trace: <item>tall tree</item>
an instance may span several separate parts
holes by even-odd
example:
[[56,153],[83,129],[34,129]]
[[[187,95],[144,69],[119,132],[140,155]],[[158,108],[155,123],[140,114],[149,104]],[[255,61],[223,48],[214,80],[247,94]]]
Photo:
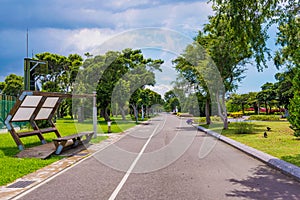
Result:
[[[47,52],[43,53],[34,55],[37,59],[47,61],[48,63],[48,74],[36,74],[41,81],[42,85],[42,91],[52,92],[56,92],[71,93],[73,90],[73,85],[75,82],[78,72],[83,60],[81,56],[77,54],[71,54],[67,57],[62,55],[54,54]],[[64,100],[61,104],[58,110],[59,116],[62,117],[69,114],[73,117],[72,108],[72,101],[68,100]]]
[[[151,71],[146,69],[144,65],[140,65],[130,70],[120,78],[113,89],[112,98],[113,103],[117,103],[122,115],[123,120],[125,120],[125,111],[127,105],[128,107],[129,103],[130,97],[138,88],[142,88],[146,85],[152,85],[152,87],[155,83],[155,74]],[[131,105],[132,106],[136,105],[135,104],[135,103]]]
[[[119,84],[118,81],[121,80],[127,81],[129,84],[130,95],[134,93],[138,88],[142,88],[144,85],[156,83],[152,72],[149,77],[149,73],[146,73],[146,77],[150,78],[152,80],[142,80],[145,71],[150,72],[154,70],[160,70],[160,65],[164,62],[161,60],[155,60],[148,58],[144,58],[141,50],[125,49],[122,52],[110,51],[103,55],[96,56],[92,58],[88,58],[83,64],[83,69],[85,72],[86,76],[80,76],[85,84],[87,89],[85,90],[89,90],[96,87],[97,93],[97,97],[98,107],[100,108],[101,114],[107,121],[110,120],[110,113],[112,97],[113,92],[115,87]],[[80,84],[78,87],[81,88]]]
[[300,69],[298,68],[296,68],[297,71],[292,83],[293,83],[294,95],[294,97],[290,100],[290,104],[288,108],[289,110],[289,114],[288,119],[291,124],[293,129],[295,130],[294,135],[298,137],[300,136],[300,80]]
[[278,97],[279,105],[287,109],[289,104],[290,104],[290,99],[292,99],[294,95],[293,82],[292,84],[293,79],[295,76],[295,68],[292,68],[282,73],[278,73],[275,75],[275,79],[278,81],[275,83],[277,96]]
[[237,111],[243,110],[242,111],[242,113],[245,114],[245,105],[249,104],[248,103],[249,95],[247,94],[235,94],[235,93],[231,95],[230,98],[232,104],[236,105],[241,109]]
[[[267,48],[268,30],[271,25],[280,20],[286,19],[286,15],[287,11],[292,10],[298,10],[293,8],[299,7],[299,0],[271,0],[267,1],[263,0],[239,1],[233,0],[211,0],[215,13],[217,24],[225,18],[226,18],[230,24],[232,37],[240,41],[242,46],[246,47],[250,49],[251,55],[255,60],[259,71],[262,71],[264,67],[267,67],[266,59],[270,58],[270,50]],[[293,14],[289,14],[290,16]]]
[[[270,83],[268,82],[264,84],[261,87],[262,90],[259,93],[258,91],[257,98],[259,102],[262,102],[265,106],[266,110],[266,114],[267,114],[271,113],[272,103],[272,101],[276,100],[277,98],[276,90],[273,83]],[[269,110],[268,108],[269,106]]]
[[[245,70],[244,63],[252,56],[250,46],[243,46],[244,44],[241,40],[241,38],[235,38],[232,34],[232,29],[230,23],[230,19],[225,14],[221,17],[210,17],[209,24],[206,24],[204,28],[204,32],[199,31],[195,41],[205,49],[202,53],[194,46],[190,45],[186,50],[183,58],[193,62],[194,59],[198,59],[195,64],[187,64],[186,62],[179,59],[175,60],[177,64],[176,68],[181,71],[185,71],[185,77],[190,80],[196,79],[196,81],[209,95],[210,99],[215,98],[214,102],[217,104],[218,109],[218,114],[222,119],[224,123],[224,129],[228,129],[228,123],[225,104],[225,93],[235,90],[237,87],[237,83],[244,78],[243,74]],[[218,81],[211,78],[214,76],[219,76],[224,87],[224,91],[218,90],[216,87],[213,94],[207,90],[207,84],[214,88],[216,84],[212,83],[212,81]],[[212,65],[216,65],[215,69],[210,68]],[[206,78],[199,78],[204,76],[208,77]],[[194,54],[198,51],[198,55]],[[216,69],[219,72],[215,72]]]
[[300,66],[300,50],[299,52],[300,46],[300,5],[299,1],[295,0],[290,2],[283,10],[279,23],[279,31],[277,34],[277,45],[280,45],[281,47],[276,53],[274,60],[275,65],[278,67],[285,65],[289,68],[297,67],[298,69]]
[[54,54],[47,52],[43,53],[34,55],[37,59],[47,61],[49,69],[47,74],[41,74],[39,75],[42,83],[42,89],[46,91],[57,92],[65,92],[70,93],[73,89],[72,85],[75,81],[79,68],[82,64],[82,57],[77,54],[71,54],[67,57],[62,55]]
[[6,82],[0,82],[0,92],[1,94],[6,84],[4,83]]
[[[180,105],[176,95],[174,91],[172,90],[168,91],[164,94],[165,105],[164,103],[164,109],[169,112],[174,111],[176,106],[179,107],[180,107]],[[177,103],[174,104],[175,100],[174,102],[175,98]]]
[[24,77],[13,74],[10,74],[5,78],[4,82],[0,83],[2,90],[1,88],[1,93],[4,94],[14,96],[18,96],[20,94],[24,87],[23,80],[23,78]]
[[[213,80],[216,74],[217,70],[216,71],[214,66],[211,70],[209,66],[213,66],[209,60],[207,53],[204,48],[195,42],[192,44],[187,46],[184,53],[180,56],[173,60],[173,64],[175,64],[175,69],[180,73],[178,78],[182,79],[181,77],[187,80],[186,86],[187,86],[196,92],[198,99],[198,104],[200,105],[200,99],[201,101],[205,100],[205,107],[206,123],[209,124],[211,123],[210,116],[210,104],[211,100],[209,85],[211,86],[214,85],[209,83],[209,79]],[[218,81],[218,77],[214,80]]]
[[[288,108],[289,112],[289,116],[288,119],[292,126],[295,131],[295,136],[300,136],[300,87],[300,24],[300,6],[299,1],[295,0],[289,2],[283,10],[279,23],[279,29],[277,42],[281,47],[276,53],[274,60],[276,66],[287,66],[289,73],[287,77],[292,80],[292,87],[284,92],[289,96],[293,95],[293,98],[290,99]],[[283,82],[288,84],[290,82]],[[291,94],[291,89],[292,91],[293,94]],[[287,102],[285,99],[285,103]]]
[[252,107],[253,107],[255,114],[259,114],[259,103],[256,97],[257,96],[257,92],[249,92],[248,95],[248,100],[247,100],[249,105]]

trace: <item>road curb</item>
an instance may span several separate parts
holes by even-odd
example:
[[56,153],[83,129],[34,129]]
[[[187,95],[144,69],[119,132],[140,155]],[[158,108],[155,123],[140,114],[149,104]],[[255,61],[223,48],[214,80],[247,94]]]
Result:
[[300,182],[300,167],[297,166],[287,162],[263,152],[243,144],[227,137],[213,131],[205,128],[201,126],[196,126],[198,130],[199,130],[224,142],[246,153],[251,156],[260,160],[270,166],[281,171],[283,173],[294,178],[295,179]]

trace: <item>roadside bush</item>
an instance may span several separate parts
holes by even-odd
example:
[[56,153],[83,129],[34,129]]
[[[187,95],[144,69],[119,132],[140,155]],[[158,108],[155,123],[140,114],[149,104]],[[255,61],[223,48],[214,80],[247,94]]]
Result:
[[211,116],[211,121],[214,122],[222,122],[222,119],[218,116]]
[[3,151],[1,149],[0,151],[0,158],[3,158],[5,155]]
[[[198,117],[200,118],[196,118],[194,121],[200,124],[202,123],[202,124],[206,122],[206,117]],[[222,119],[218,116],[212,116],[210,117],[212,122],[222,122]]]
[[188,113],[177,113],[177,116],[182,117],[193,117],[193,115]]
[[265,121],[280,121],[281,116],[277,115],[251,115],[249,119],[250,120]]
[[201,123],[205,123],[206,122],[206,118],[204,117],[200,117],[194,120],[194,121],[200,124]]
[[289,107],[289,114],[288,121],[291,123],[292,129],[295,131],[294,134],[297,138],[298,137],[300,136],[300,95],[297,93],[296,92],[293,99],[291,99]]
[[233,113],[229,113],[229,117],[235,118],[239,118],[243,116],[243,113],[241,112],[231,112]]
[[254,126],[253,125],[253,124],[246,122],[238,122],[234,123],[234,133],[237,134],[248,134],[253,133]]

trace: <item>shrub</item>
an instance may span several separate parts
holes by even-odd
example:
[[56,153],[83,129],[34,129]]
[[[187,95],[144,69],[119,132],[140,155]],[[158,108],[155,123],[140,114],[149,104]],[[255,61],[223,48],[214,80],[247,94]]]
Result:
[[0,158],[3,158],[5,155],[3,151],[1,149],[0,151]]
[[177,116],[182,117],[193,117],[193,115],[188,113],[177,113]]
[[230,115],[228,116],[235,118],[239,118],[243,116],[243,113],[241,112],[233,112],[228,114]]
[[[212,116],[210,117],[212,122],[222,122],[222,119],[218,116]],[[206,121],[206,117],[200,117],[194,120],[194,121],[198,123],[205,123]]]
[[211,116],[211,121],[214,122],[220,122],[223,120],[218,116]]
[[253,124],[246,122],[238,122],[234,123],[234,133],[237,134],[249,134],[253,132]]
[[293,128],[291,128],[295,131],[294,134],[297,138],[298,137],[300,136],[300,96],[299,94],[295,94],[293,98],[294,99],[291,99],[289,107],[289,115],[288,120],[291,124]]
[[251,115],[249,119],[250,120],[266,121],[280,121],[281,116],[275,115]]

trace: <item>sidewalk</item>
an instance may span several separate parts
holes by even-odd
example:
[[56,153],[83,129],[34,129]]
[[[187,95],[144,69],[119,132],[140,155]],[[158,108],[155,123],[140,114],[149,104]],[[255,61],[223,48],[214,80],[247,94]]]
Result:
[[58,161],[36,171],[30,174],[24,176],[5,186],[0,186],[0,200],[5,200],[10,199],[23,192],[38,185],[48,179],[76,164],[83,161],[94,153],[100,150],[105,148],[112,143],[120,139],[126,131],[124,133],[116,134],[98,134],[98,136],[109,136],[109,138],[97,144],[93,144],[89,145],[87,149],[74,154],[71,156],[66,157]]

